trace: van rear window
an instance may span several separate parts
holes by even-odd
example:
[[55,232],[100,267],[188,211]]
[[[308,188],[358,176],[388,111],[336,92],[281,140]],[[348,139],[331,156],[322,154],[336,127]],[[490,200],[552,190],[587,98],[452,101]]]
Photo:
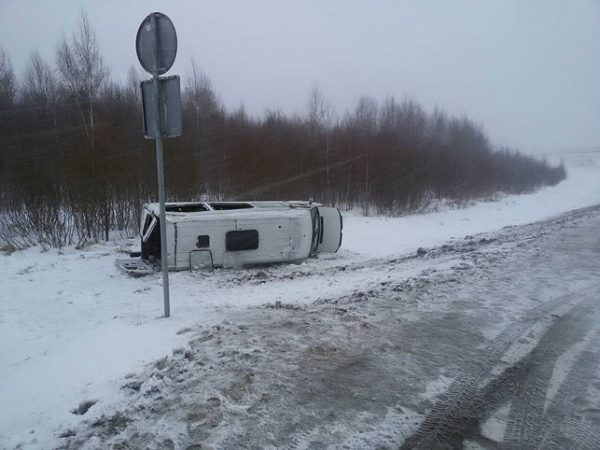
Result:
[[226,233],[226,250],[229,251],[254,250],[258,248],[259,244],[259,236],[257,230],[245,230],[241,231],[231,231]]

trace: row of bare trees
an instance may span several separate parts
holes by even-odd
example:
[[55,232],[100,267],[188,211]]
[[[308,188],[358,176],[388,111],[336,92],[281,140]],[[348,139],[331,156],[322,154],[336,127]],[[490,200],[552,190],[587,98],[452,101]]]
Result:
[[[286,116],[276,110],[259,117],[248,116],[243,107],[229,112],[219,103],[209,80],[194,62],[183,91],[183,137],[166,142],[166,182],[169,201],[207,198],[232,199],[309,199],[346,208],[361,208],[366,213],[395,215],[424,210],[441,201],[460,205],[470,200],[490,197],[499,192],[518,193],[557,183],[565,177],[565,171],[507,149],[495,149],[480,128],[465,118],[448,117],[441,109],[428,113],[416,101],[388,99],[380,104],[368,97],[361,98],[354,109],[339,116],[317,86],[310,92],[305,115]],[[132,68],[125,84],[112,82],[87,17],[83,16],[78,30],[71,38],[58,41],[54,64],[47,62],[34,50],[23,76],[18,81],[7,54],[0,49],[0,242],[19,248],[39,241],[56,247],[88,240],[109,239],[111,231],[133,232],[137,228],[140,205],[156,198],[155,160],[152,143],[143,140],[140,120],[139,75]]]

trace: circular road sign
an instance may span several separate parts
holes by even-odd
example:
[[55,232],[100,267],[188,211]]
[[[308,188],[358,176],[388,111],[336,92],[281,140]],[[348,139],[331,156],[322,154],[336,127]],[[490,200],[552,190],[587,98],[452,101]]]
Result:
[[136,40],[136,52],[141,65],[148,72],[152,74],[156,73],[159,75],[163,74],[169,70],[174,62],[177,50],[177,38],[174,26],[170,19],[165,15],[159,12],[155,12],[148,15],[142,22],[138,30]]

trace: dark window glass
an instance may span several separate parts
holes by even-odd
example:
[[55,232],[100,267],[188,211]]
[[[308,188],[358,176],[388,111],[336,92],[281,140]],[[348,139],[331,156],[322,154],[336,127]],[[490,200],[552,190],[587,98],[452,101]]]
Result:
[[310,209],[311,214],[312,224],[312,235],[311,254],[316,253],[319,243],[320,229],[320,218],[318,210],[315,206]]
[[196,248],[207,248],[210,246],[210,242],[209,237],[208,235],[199,235],[197,238]]
[[191,203],[189,204],[179,204],[165,205],[165,212],[202,212],[210,210],[206,206],[200,203]]
[[258,248],[259,244],[259,236],[257,230],[244,230],[242,231],[233,231],[227,232],[226,237],[226,247],[227,251],[253,250]]
[[252,204],[246,203],[233,203],[226,202],[222,203],[210,203],[211,208],[215,210],[227,210],[244,209],[253,208]]
[[324,221],[323,217],[320,217],[320,235],[319,244],[321,244],[323,243],[324,227]]

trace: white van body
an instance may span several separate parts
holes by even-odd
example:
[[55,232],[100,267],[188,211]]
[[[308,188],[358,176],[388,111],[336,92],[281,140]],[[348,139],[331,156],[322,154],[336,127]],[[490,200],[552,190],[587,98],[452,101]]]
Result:
[[[169,203],[165,205],[166,214],[167,254],[169,270],[186,270],[209,267],[240,267],[250,265],[300,261],[319,252],[336,253],[342,243],[342,219],[339,210],[309,202],[272,202],[203,202]],[[143,205],[141,221],[141,260],[123,260],[116,262],[120,268],[130,273],[139,275],[156,271],[161,256],[159,204],[152,203]]]

